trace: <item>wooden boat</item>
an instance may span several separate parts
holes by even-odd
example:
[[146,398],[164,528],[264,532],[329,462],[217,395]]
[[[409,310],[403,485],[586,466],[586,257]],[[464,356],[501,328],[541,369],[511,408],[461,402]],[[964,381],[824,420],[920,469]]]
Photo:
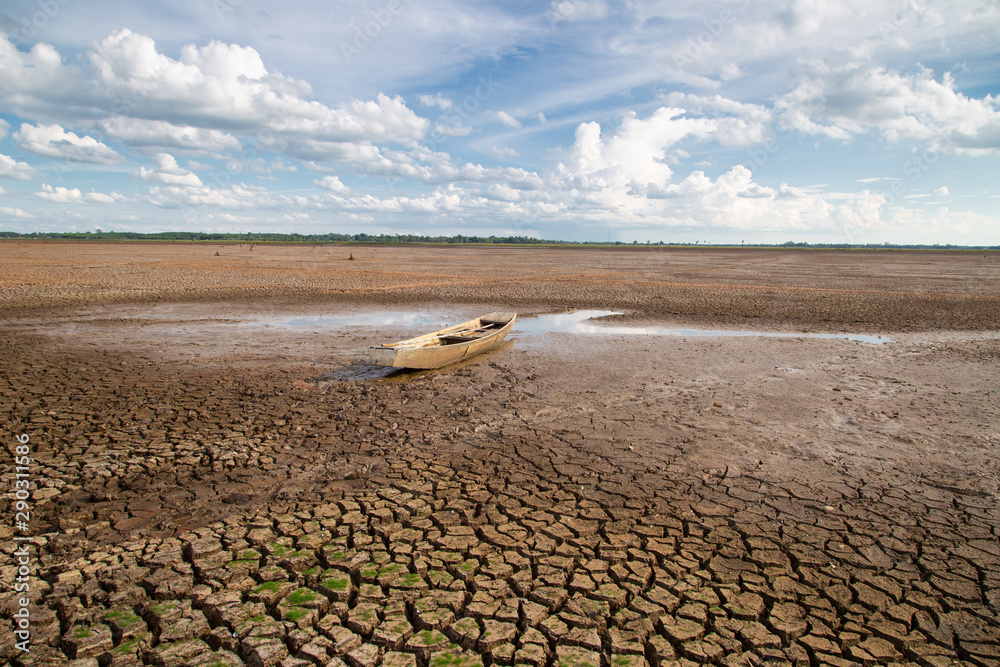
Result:
[[429,369],[438,368],[473,356],[501,344],[511,330],[517,315],[511,312],[492,312],[484,316],[413,338],[368,348],[372,365],[417,369]]

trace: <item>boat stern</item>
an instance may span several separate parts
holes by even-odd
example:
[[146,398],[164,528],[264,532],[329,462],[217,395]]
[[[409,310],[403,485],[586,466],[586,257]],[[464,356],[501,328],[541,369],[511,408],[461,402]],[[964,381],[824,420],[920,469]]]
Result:
[[396,348],[379,346],[377,347],[369,347],[369,353],[371,364],[378,366],[394,366],[396,354]]

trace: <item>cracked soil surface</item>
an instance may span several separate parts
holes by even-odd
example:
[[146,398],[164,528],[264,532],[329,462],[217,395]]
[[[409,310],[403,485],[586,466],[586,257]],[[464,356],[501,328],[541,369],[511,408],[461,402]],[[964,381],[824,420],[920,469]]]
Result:
[[[0,536],[8,555],[31,537],[30,654],[18,650],[9,624],[0,629],[0,659],[15,665],[459,666],[464,665],[1000,665],[1000,253],[850,253],[791,250],[463,248],[350,248],[337,247],[3,243],[0,279],[4,510]],[[881,344],[822,338],[547,334],[524,337],[463,364],[436,371],[385,375],[367,367],[364,347],[428,329],[383,317],[376,327],[289,326],[290,317],[440,311],[453,321],[493,309],[516,310],[525,318],[572,307],[619,309],[618,323],[880,334]],[[30,436],[31,521],[28,531],[14,525],[15,436]],[[4,616],[18,611],[17,562],[10,555],[0,564]]]

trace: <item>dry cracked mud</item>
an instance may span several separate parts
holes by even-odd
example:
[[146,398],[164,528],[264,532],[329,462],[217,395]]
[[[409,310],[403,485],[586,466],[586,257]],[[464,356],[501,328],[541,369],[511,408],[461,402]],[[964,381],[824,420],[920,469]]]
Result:
[[[360,328],[327,336],[290,328],[239,328],[259,315],[260,305],[208,300],[190,304],[169,290],[155,303],[104,304],[107,280],[70,306],[20,304],[2,320],[4,484],[12,489],[15,434],[29,434],[33,448],[31,653],[17,651],[8,626],[0,636],[0,658],[14,665],[460,666],[465,665],[1000,665],[1000,485],[996,465],[1000,417],[1000,337],[987,326],[968,330],[926,325],[924,307],[883,345],[831,339],[612,336],[524,338],[461,366],[385,377],[364,373],[363,351],[372,335]],[[1000,285],[996,263],[966,278],[988,301]],[[0,563],[5,617],[16,611],[15,563]],[[3,293],[43,293],[52,286],[39,274],[24,289],[6,284]],[[640,301],[630,318],[662,323],[664,314]],[[324,311],[356,309],[361,293],[325,302]],[[0,531],[8,555],[21,532],[8,521]],[[284,306],[284,313],[315,310],[314,296]],[[715,268],[738,274],[739,255]],[[559,308],[571,285],[560,287],[549,308]],[[13,517],[12,495],[7,493],[4,516]],[[882,331],[873,319],[858,330]],[[544,291],[539,278],[524,289]]]

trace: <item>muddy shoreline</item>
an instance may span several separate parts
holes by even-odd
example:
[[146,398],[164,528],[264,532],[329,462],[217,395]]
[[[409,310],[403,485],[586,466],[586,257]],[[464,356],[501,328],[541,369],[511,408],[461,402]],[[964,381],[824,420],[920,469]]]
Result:
[[416,303],[501,303],[521,311],[551,312],[552,308],[613,308],[685,324],[763,326],[836,331],[994,330],[1000,328],[1000,297],[996,277],[1000,270],[1000,252],[856,251],[781,249],[643,248],[639,249],[381,246],[363,247],[266,245],[49,243],[3,241],[0,246],[5,272],[0,283],[0,306],[11,315],[47,314],[52,308],[133,303],[212,302],[239,303],[253,309],[331,304],[392,306]]
[[[8,628],[0,634],[0,657],[17,665],[271,665],[594,664],[679,665],[838,664],[998,665],[1000,656],[1000,487],[995,465],[1000,441],[1000,264],[992,254],[686,250],[671,252],[464,248],[355,248],[331,247],[20,244],[0,242],[5,447],[4,480],[13,480],[14,435],[29,434],[33,448],[31,657],[17,652]],[[454,320],[496,307],[516,308],[527,316],[589,307],[626,312],[608,324],[878,334],[892,339],[885,344],[822,338],[547,333],[527,335],[465,364],[423,374],[366,375],[365,346],[415,333],[412,321],[347,327],[323,325],[322,316],[420,310]],[[16,610],[12,565],[4,563],[4,613]],[[8,554],[22,532],[0,526]]]

